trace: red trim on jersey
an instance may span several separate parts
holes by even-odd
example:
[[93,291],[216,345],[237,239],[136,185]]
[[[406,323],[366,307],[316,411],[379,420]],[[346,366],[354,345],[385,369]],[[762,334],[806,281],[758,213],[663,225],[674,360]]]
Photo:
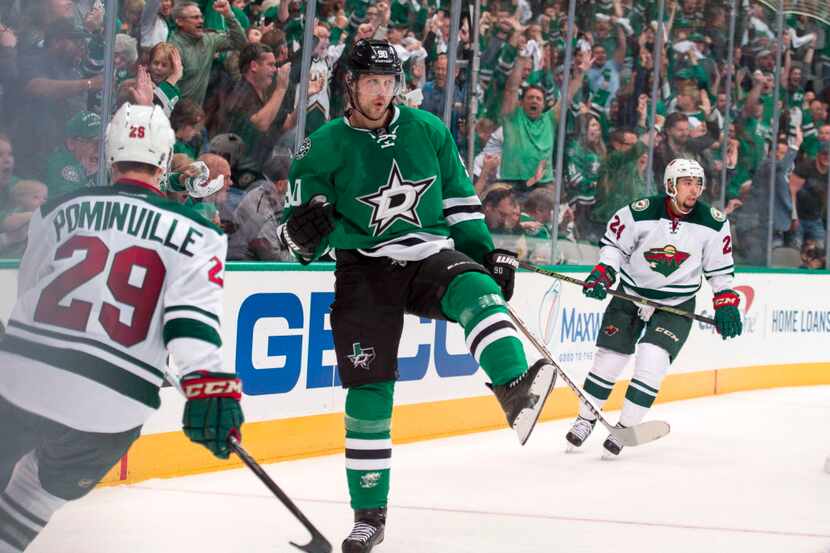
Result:
[[142,188],[155,194],[162,197],[166,196],[156,187],[146,182],[135,179],[127,178],[122,178],[113,184],[118,185],[122,185],[134,186]]

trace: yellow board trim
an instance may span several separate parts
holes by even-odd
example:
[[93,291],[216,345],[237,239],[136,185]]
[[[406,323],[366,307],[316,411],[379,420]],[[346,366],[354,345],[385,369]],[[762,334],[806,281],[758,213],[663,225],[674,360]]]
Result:
[[[662,384],[657,401],[661,403],[732,392],[776,387],[830,384],[830,363],[806,363],[798,364],[730,368],[668,375]],[[395,443],[405,443],[504,428],[507,424],[494,396],[478,397],[395,406],[392,437]],[[343,450],[343,413],[335,413],[245,424],[243,428],[245,447],[262,463],[282,461],[337,453]],[[142,436],[132,447],[125,462],[117,464],[102,480],[102,485],[127,484],[154,478],[166,478],[238,467],[242,464],[234,457],[226,461],[218,460],[202,447],[189,442],[181,431]],[[573,417],[577,411],[577,399],[569,388],[556,388],[546,404],[540,420],[549,420]],[[605,406],[609,410],[619,409],[622,405],[627,381],[619,381]]]

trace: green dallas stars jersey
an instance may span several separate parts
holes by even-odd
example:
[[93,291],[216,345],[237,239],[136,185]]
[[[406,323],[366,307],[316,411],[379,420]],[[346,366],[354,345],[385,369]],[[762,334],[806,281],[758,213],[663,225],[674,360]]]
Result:
[[321,194],[335,206],[335,229],[317,252],[318,257],[328,248],[358,250],[365,255],[375,257],[384,256],[403,261],[421,260],[443,249],[455,248],[478,262],[495,247],[485,223],[481,205],[449,131],[437,117],[425,111],[398,105],[387,128],[373,131],[351,127],[344,117],[331,121],[313,133],[299,148],[291,167],[285,219],[289,218],[291,209]]

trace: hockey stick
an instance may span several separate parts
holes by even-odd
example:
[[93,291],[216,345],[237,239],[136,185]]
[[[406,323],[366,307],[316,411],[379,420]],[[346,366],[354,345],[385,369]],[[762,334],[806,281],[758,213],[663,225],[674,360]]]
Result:
[[577,385],[564,369],[557,364],[549,350],[529,329],[516,312],[513,307],[507,304],[508,311],[515,324],[540,353],[556,370],[578,397],[581,402],[594,414],[601,424],[625,446],[636,446],[651,442],[667,435],[670,431],[670,425],[663,421],[647,421],[630,427],[620,428],[607,421],[600,411],[587,396],[583,390]]
[[[664,305],[647,299],[633,296],[618,290],[607,289],[607,293],[613,296],[630,301],[634,303],[648,306],[686,318],[695,320],[716,326],[715,320],[705,316],[685,311],[672,306]],[[519,262],[520,267],[533,272],[555,278],[563,281],[581,286],[585,286],[585,281],[563,274],[545,269],[523,261]]]
[[[303,525],[311,533],[312,539],[307,545],[300,545],[292,541],[288,542],[293,546],[307,553],[332,553],[332,546],[328,541],[303,513],[244,448],[235,436],[229,436],[228,444],[230,448],[243,462]],[[186,399],[188,399],[178,380],[165,369],[166,378],[179,392]]]
[[235,436],[230,436],[227,443],[231,449],[243,462],[304,526],[311,533],[312,539],[307,545],[300,545],[292,541],[288,542],[293,546],[308,553],[332,553],[332,546],[322,534],[309,520],[303,513],[244,448]]

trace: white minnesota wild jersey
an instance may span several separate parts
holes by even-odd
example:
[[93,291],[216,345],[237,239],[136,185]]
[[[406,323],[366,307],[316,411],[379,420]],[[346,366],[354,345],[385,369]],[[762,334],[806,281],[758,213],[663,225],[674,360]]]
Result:
[[225,235],[189,208],[164,199],[146,185],[131,181],[109,187],[91,188],[50,201],[31,217],[28,247],[19,267],[17,300],[0,347],[0,395],[17,406],[79,430],[91,432],[119,432],[142,425],[160,403],[159,392],[169,351],[183,375],[196,370],[220,371],[220,316],[227,241]]
[[706,277],[714,292],[730,288],[734,275],[734,263],[732,255],[732,242],[729,223],[722,212],[699,201],[690,213],[681,219],[673,218],[666,207],[667,196],[654,196],[638,200],[617,211],[608,223],[601,243],[600,262],[617,269],[624,291],[668,305],[677,305],[695,296],[702,283],[702,276]]

